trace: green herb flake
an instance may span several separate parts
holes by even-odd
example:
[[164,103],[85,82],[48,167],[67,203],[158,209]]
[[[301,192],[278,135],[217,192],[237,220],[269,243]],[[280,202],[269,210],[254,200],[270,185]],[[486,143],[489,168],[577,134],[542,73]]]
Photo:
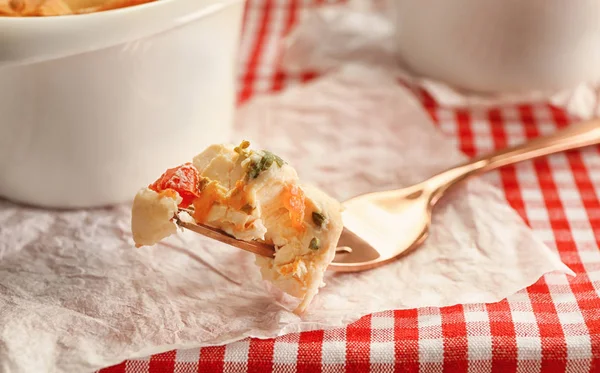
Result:
[[325,222],[326,218],[323,214],[315,211],[315,212],[312,213],[312,219],[315,225],[320,228],[323,224]]
[[260,171],[258,168],[256,163],[252,163],[249,165],[248,172],[248,178],[251,179],[256,179],[260,173]]
[[264,150],[263,151],[264,153],[270,157],[272,157],[277,165],[280,167],[282,167],[285,163],[285,161],[281,158],[275,154],[271,152]]
[[269,169],[272,165],[275,159],[272,153],[265,152],[265,154],[261,160],[259,164],[261,169],[264,170],[265,170]]
[[264,171],[268,170],[272,166],[274,162],[277,162],[277,157],[273,154],[263,150],[264,154],[261,159],[257,162],[252,162],[248,167],[248,177],[251,179],[255,179]]
[[320,249],[320,241],[318,238],[314,237],[310,242],[309,245],[309,249],[315,251]]

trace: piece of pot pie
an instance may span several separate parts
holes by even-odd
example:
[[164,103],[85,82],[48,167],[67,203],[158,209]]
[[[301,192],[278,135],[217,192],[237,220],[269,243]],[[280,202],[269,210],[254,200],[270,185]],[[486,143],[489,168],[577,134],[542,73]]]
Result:
[[274,258],[256,256],[256,263],[260,268],[262,277],[293,296],[302,299],[295,312],[303,312],[323,285],[324,271],[334,258],[338,240],[342,231],[341,204],[315,187],[300,184],[296,171],[278,156],[266,150],[250,150],[248,141],[244,141],[239,146],[213,145],[194,158],[192,162],[168,170],[154,183],[138,192],[134,200],[132,211],[132,233],[137,246],[152,245],[177,231],[174,217],[180,207],[190,211],[195,222],[217,228],[241,240],[255,240],[275,245],[276,251]]

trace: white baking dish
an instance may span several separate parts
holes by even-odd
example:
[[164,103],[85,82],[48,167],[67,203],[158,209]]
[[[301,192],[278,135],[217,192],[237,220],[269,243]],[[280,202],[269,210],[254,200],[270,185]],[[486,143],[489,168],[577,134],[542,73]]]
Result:
[[0,18],[0,196],[17,201],[40,206],[65,208],[98,206],[129,201],[139,188],[150,183],[168,167],[172,167],[191,157],[209,143],[227,141],[230,135],[235,103],[235,68],[244,0],[162,0],[157,2],[95,14],[34,18]]

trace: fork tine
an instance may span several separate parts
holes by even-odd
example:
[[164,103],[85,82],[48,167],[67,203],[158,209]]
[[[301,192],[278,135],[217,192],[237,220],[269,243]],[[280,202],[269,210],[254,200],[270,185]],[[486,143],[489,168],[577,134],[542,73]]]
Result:
[[175,221],[180,227],[193,231],[197,233],[235,247],[255,254],[267,257],[273,257],[275,250],[273,246],[258,242],[250,242],[239,240],[220,230],[204,225],[185,222],[180,219],[176,216]]

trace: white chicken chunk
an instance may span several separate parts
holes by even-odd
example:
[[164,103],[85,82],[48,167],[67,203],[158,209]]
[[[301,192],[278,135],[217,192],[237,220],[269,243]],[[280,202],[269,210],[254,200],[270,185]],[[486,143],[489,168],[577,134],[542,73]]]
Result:
[[132,209],[132,219],[131,223],[132,227],[133,238],[137,246],[152,245],[177,232],[177,225],[171,220],[178,209],[178,205],[182,200],[180,196],[175,193],[158,193],[145,187],[137,193],[134,199]]
[[301,187],[305,194],[305,211],[304,222],[305,230],[299,233],[289,228],[288,217],[285,213],[263,216],[267,230],[267,240],[275,243],[278,247],[274,259],[257,256],[256,262],[261,268],[261,273],[264,279],[270,281],[282,290],[303,300],[295,311],[299,313],[303,312],[324,284],[323,279],[325,271],[334,258],[338,241],[343,228],[341,213],[342,209],[340,203],[314,187],[305,185]]

